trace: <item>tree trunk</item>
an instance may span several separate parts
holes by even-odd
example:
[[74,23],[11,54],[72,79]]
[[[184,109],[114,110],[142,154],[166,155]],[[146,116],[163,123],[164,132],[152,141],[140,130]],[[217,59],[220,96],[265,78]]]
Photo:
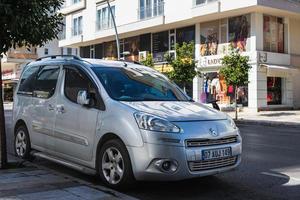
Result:
[[235,120],[239,119],[238,118],[238,113],[237,100],[238,96],[237,89],[238,91],[238,86],[235,86]]
[[6,137],[5,122],[4,109],[3,102],[3,98],[2,89],[3,91],[2,84],[2,77],[1,60],[2,60],[0,56],[0,169],[3,169],[7,167],[7,156],[6,141]]

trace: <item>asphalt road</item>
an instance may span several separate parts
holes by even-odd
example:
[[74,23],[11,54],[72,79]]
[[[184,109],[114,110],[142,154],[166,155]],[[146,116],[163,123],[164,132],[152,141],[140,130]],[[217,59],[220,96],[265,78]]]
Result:
[[[261,199],[265,200],[272,199],[289,199],[300,200],[300,127],[273,127],[253,125],[239,125],[243,139],[243,159],[242,163],[238,169],[234,171],[219,175],[177,182],[143,182],[136,184],[134,188],[124,192],[128,195],[141,199],[236,199]],[[101,181],[96,177],[89,176],[65,167],[40,159],[33,162],[86,181],[96,184],[101,185]],[[7,120],[8,144],[9,152],[12,152],[12,131],[10,123],[11,117],[11,113],[6,111]]]

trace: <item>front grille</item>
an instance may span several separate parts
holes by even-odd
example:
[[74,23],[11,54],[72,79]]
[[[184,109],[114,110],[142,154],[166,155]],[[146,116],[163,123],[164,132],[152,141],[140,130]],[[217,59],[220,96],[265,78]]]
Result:
[[235,165],[237,161],[237,156],[235,156],[233,157],[225,158],[212,160],[202,161],[192,162],[188,162],[189,168],[192,171],[198,171],[214,169],[219,168]]
[[237,136],[229,136],[231,137],[226,137],[218,139],[196,139],[186,140],[186,147],[201,147],[215,145],[228,144],[237,142]]

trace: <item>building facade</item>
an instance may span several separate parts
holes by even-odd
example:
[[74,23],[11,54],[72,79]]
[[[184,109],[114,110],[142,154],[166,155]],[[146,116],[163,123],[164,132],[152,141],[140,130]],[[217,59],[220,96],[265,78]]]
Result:
[[[221,64],[221,59],[228,53],[231,46],[239,49],[243,55],[247,55],[250,59],[249,63],[252,67],[249,76],[249,84],[238,88],[238,103],[251,109],[256,110],[286,108],[300,108],[300,100],[300,0],[246,0],[242,1],[230,0],[187,0],[183,1],[165,0],[112,0],[110,3],[115,17],[120,39],[121,55],[124,59],[137,61],[149,53],[153,55],[155,63],[164,71],[165,61],[164,57],[166,53],[176,57],[175,44],[194,41],[195,45],[195,58],[198,64],[198,68],[202,73],[201,77],[195,77],[190,94],[197,101],[205,103],[213,99],[219,100],[221,105],[228,106],[232,103],[235,90],[232,86],[226,84],[223,77],[218,74]],[[60,47],[79,48],[80,57],[108,59],[117,59],[115,36],[112,20],[106,1],[100,0],[67,0],[61,11],[65,16],[64,20],[65,25],[59,45]]]

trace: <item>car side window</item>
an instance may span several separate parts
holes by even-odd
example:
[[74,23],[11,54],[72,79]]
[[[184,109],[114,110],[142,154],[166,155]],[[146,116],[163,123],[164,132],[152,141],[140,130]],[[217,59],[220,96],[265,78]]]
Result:
[[64,93],[66,97],[67,98],[71,101],[75,103],[77,103],[77,96],[79,91],[81,90],[85,90],[88,92],[90,101],[90,107],[99,108],[97,109],[103,110],[104,108],[104,104],[100,95],[98,92],[97,88],[87,75],[80,70],[78,69],[66,68],[65,75]]
[[20,78],[20,83],[18,91],[18,94],[23,94],[32,95],[34,84],[35,86],[35,80],[37,75],[40,68],[40,66],[32,66],[27,68],[22,75],[21,80]]
[[60,67],[58,66],[42,66],[36,77],[35,83],[33,91],[33,95],[34,97],[47,99],[53,96],[55,92],[56,87],[59,74],[60,70]]

